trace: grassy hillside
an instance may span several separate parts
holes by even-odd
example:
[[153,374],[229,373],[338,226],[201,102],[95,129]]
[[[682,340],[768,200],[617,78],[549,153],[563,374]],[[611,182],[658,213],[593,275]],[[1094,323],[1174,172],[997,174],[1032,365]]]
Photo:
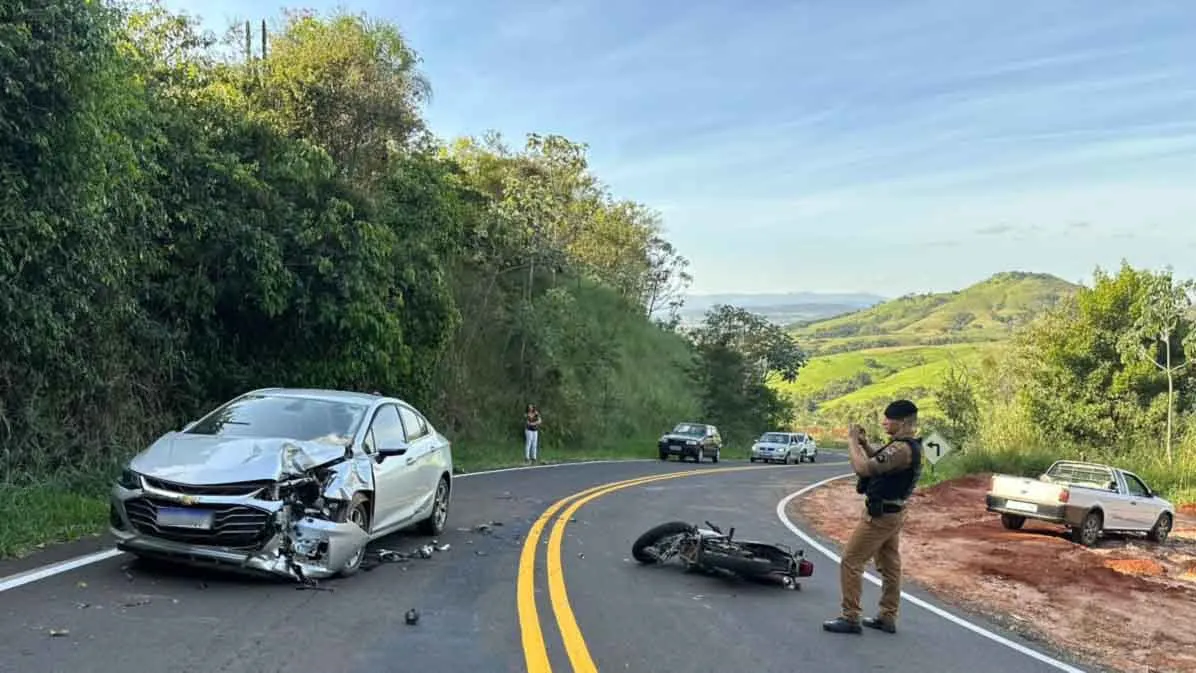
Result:
[[798,403],[798,423],[805,426],[837,427],[896,396],[908,396],[918,401],[928,416],[939,413],[933,391],[953,366],[973,367],[996,344],[1008,339],[1013,331],[1079,288],[1049,274],[1006,272],[956,292],[906,296],[845,315],[794,325],[790,331],[813,356],[794,383],[774,383],[777,389]]
[[956,292],[906,296],[855,312],[824,320],[794,324],[790,332],[809,350],[818,355],[881,347],[998,341],[1006,338],[1017,328],[1079,287],[1049,274],[1007,272],[998,274],[980,283]]

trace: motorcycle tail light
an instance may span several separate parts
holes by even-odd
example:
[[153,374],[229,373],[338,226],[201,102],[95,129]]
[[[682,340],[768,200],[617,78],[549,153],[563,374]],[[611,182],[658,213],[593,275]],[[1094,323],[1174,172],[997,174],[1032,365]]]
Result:
[[814,569],[813,563],[810,560],[802,558],[798,564],[798,573],[799,577],[807,577],[812,576]]

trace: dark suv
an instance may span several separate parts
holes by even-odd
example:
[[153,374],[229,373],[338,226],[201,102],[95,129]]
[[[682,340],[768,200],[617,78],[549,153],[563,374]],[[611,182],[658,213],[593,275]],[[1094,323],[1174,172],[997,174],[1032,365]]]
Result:
[[662,436],[658,442],[659,456],[660,460],[667,460],[671,454],[682,460],[688,457],[698,462],[707,457],[716,464],[719,460],[723,441],[716,426],[701,423],[683,422],[677,424],[671,431]]

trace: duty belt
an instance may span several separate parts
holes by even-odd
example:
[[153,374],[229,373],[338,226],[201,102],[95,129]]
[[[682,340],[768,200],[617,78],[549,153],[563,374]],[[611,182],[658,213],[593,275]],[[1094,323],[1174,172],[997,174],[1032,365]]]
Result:
[[[881,500],[879,507],[879,513],[898,513],[904,510],[905,500]],[[871,511],[876,512],[876,509]]]

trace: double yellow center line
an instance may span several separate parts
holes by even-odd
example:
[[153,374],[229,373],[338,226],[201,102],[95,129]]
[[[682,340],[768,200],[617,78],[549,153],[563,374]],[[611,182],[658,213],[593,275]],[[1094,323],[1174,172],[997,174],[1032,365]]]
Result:
[[539,619],[535,595],[535,567],[537,550],[544,527],[557,512],[567,505],[554,524],[547,543],[547,576],[550,601],[566,651],[574,673],[598,673],[573,613],[568,597],[563,575],[562,558],[563,537],[568,522],[580,508],[589,502],[612,492],[638,485],[690,476],[762,469],[757,466],[734,467],[694,470],[635,478],[596,486],[568,496],[554,503],[534,522],[523,544],[519,564],[517,584],[517,607],[524,653],[528,673],[551,673],[552,669]]

